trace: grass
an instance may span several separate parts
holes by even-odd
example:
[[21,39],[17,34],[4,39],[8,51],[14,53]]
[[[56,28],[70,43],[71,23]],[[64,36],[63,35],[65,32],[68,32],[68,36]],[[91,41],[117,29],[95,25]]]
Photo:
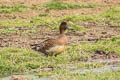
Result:
[[[73,23],[74,22],[78,20],[75,20],[79,18],[77,17],[73,18],[70,16],[58,17],[54,17],[47,14],[39,14],[39,16],[33,17],[35,18],[24,20],[26,19],[12,19],[10,20],[8,19],[0,21],[0,26],[6,27],[9,29],[7,31],[3,31],[7,29],[3,29],[2,28],[1,33],[3,32],[3,33],[7,32],[11,32],[9,30],[13,29],[14,27],[14,29],[18,27],[22,27],[25,28],[23,27],[29,28],[30,27],[34,29],[35,28],[38,26],[44,27],[45,26],[49,26],[49,30],[53,30],[58,29],[60,22],[65,21],[71,22],[69,23],[71,27],[72,26],[75,30],[79,31],[83,31],[88,30],[86,28],[82,27],[80,27],[80,26]],[[80,20],[82,21],[83,20],[84,22],[84,19],[81,18]],[[74,20],[69,20],[72,18]],[[12,30],[11,33],[13,31],[14,32],[16,31]],[[32,24],[31,22],[32,20]]]
[[[7,20],[2,20],[0,21],[0,25],[2,28],[0,30],[0,34],[4,34],[15,33],[21,31],[17,28],[21,28],[19,27],[23,28],[27,27],[28,28],[33,27],[33,25],[34,24],[30,23],[30,20],[19,19],[15,19],[9,20],[11,19],[5,19]],[[33,28],[33,29],[34,29],[35,28]]]
[[9,20],[11,19],[7,19],[5,20],[1,20],[0,22],[0,26],[9,27],[29,27],[33,26],[31,22],[30,24],[30,20],[20,19],[15,19]]
[[18,29],[14,28],[8,28],[6,29],[0,29],[0,34],[9,34],[18,32]]
[[[32,69],[37,69],[38,67],[38,70],[43,68],[47,68],[52,67],[55,69],[51,72],[57,72],[60,68],[62,71],[63,67],[64,67],[73,62],[80,62],[76,59],[79,58],[81,54],[80,53],[74,54],[77,52],[68,53],[72,50],[77,49],[79,48],[74,48],[77,46],[72,46],[74,47],[70,47],[68,50],[68,52],[64,53],[68,55],[61,54],[60,56],[56,57],[46,57],[39,54],[34,51],[27,49],[10,48],[5,48],[0,50],[0,76],[18,73],[23,73]],[[87,65],[83,65],[83,63],[79,64],[76,65],[79,67],[86,68],[90,65],[85,64]],[[44,71],[40,72],[43,73],[44,73]],[[78,49],[77,51],[79,51]],[[94,64],[93,66],[95,66]],[[42,74],[41,76],[43,76]]]
[[16,12],[21,12],[25,11],[28,7],[24,5],[19,5],[21,4],[17,5],[11,6],[4,5],[0,5],[0,13],[3,13],[1,14],[5,13],[9,13],[10,14]]
[[62,20],[76,22],[84,22],[82,21],[86,22],[85,21],[87,22],[92,21],[96,21],[100,19],[95,15],[67,15],[63,17],[62,16]]
[[112,7],[110,8],[105,12],[100,15],[103,17],[104,17],[105,21],[110,21],[119,23],[120,21],[120,7]]
[[82,26],[77,25],[71,22],[69,23],[71,27],[72,26],[75,31],[87,31],[87,28],[86,28]]
[[93,5],[88,5],[77,3],[68,3],[60,1],[54,1],[50,3],[49,2],[46,6],[45,4],[45,8],[57,10],[62,10],[69,9],[73,9],[86,8],[95,8],[97,6]]
[[[40,64],[36,63],[33,62],[37,59],[34,58],[38,56],[40,55],[33,53],[35,54],[32,54],[33,52],[25,50],[14,48],[5,48],[7,49],[2,49],[4,50],[0,51],[0,60],[1,60],[0,65],[1,71],[0,69],[1,76],[3,74],[7,74],[5,75],[10,74],[13,72],[23,72],[32,68],[35,68],[39,66],[39,65]],[[29,62],[30,59],[31,61],[32,59],[33,61]],[[27,66],[28,69],[26,69]],[[32,58],[30,57],[33,56]],[[34,60],[33,59],[35,59],[35,60]],[[25,64],[26,63],[28,64]]]
[[120,43],[120,37],[113,37],[113,38],[106,40],[101,40],[95,43],[82,43],[83,47],[82,48],[89,52],[93,52],[97,50],[102,50],[106,52],[107,53],[111,51],[115,51],[116,53],[120,54],[120,49],[119,51],[120,45],[119,47]]
[[[114,38],[107,40],[103,40],[96,43],[78,43],[71,46],[68,46],[68,48],[66,52],[56,57],[47,57],[37,53],[38,52],[33,51],[29,49],[17,48],[13,47],[8,48],[4,48],[0,50],[0,74],[1,76],[5,75],[9,75],[13,73],[13,74],[18,73],[23,73],[30,70],[35,69],[37,69],[37,74],[38,72],[40,76],[44,76],[49,74],[47,73],[45,73],[44,70],[42,72],[41,69],[46,68],[54,68],[48,73],[52,75],[53,74],[62,75],[63,73],[69,74],[69,70],[70,71],[72,70],[66,67],[72,66],[77,67],[74,69],[83,69],[88,68],[88,69],[92,68],[93,69],[97,67],[101,67],[103,65],[99,63],[85,64],[84,64],[80,58],[83,57],[83,58],[83,62],[85,59],[84,58],[88,57],[89,58],[92,54],[90,56],[90,53],[92,53],[96,50],[105,50],[106,52],[109,51],[114,51],[118,53],[119,55],[120,51],[119,49],[120,41],[120,37],[114,37]],[[44,75],[41,74],[44,73]]]
[[120,72],[119,71],[115,72],[114,71],[110,71],[108,72],[101,73],[99,74],[92,73],[82,74],[84,75],[78,74],[74,74],[70,75],[69,73],[67,74],[63,73],[65,74],[64,76],[60,75],[63,76],[56,79],[63,80],[69,80],[67,79],[72,80],[80,80],[78,79],[85,80],[119,80],[120,76],[119,78],[119,74]]
[[42,5],[39,5],[27,6],[23,4],[19,4],[11,6],[4,5],[0,5],[0,13],[3,14],[7,14],[5,13],[11,14],[17,12],[22,12],[26,10],[26,9],[30,9],[37,10],[45,8],[58,10],[71,9],[85,8],[94,8],[97,6],[93,5],[88,5],[76,3],[67,3],[59,1],[54,1],[50,3],[49,3],[45,5],[46,4]]
[[[63,16],[59,17],[55,17],[51,16],[50,15],[45,13],[46,14],[41,14],[43,13],[39,14],[39,16],[35,16],[35,17],[31,19],[26,19],[28,20],[24,19],[12,19],[10,20],[8,19],[0,21],[0,26],[7,27],[37,27],[38,25],[41,26],[48,26],[53,28],[51,29],[58,29],[60,22],[65,21],[71,22],[70,23],[70,25],[75,27],[76,28],[74,29],[79,30],[77,25],[75,26],[75,23],[73,26],[73,22],[77,22],[88,21],[94,20],[94,17],[93,19],[94,16],[77,16],[69,15],[65,16],[61,17]],[[33,23],[31,23],[32,20]]]

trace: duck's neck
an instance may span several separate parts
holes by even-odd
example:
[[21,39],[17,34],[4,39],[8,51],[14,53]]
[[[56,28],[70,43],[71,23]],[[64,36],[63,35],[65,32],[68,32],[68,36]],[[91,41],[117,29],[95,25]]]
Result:
[[58,39],[59,39],[62,44],[62,45],[66,45],[68,40],[67,39],[66,34],[65,36],[64,32],[60,32],[60,35]]
[[66,45],[67,43],[67,38],[65,34],[65,29],[64,29],[60,27],[60,35],[58,39],[59,39],[62,44],[62,45]]
[[61,29],[60,30],[60,34],[62,35],[66,35],[64,33],[65,31]]

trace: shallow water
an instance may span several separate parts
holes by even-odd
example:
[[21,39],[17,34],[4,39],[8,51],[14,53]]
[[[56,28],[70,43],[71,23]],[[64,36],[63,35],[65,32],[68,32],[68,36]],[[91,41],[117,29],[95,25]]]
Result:
[[101,73],[107,71],[115,71],[120,70],[120,66],[103,66],[105,67],[91,69],[82,69],[73,71],[70,73],[78,73],[83,74],[88,72]]
[[73,71],[70,73],[78,73],[83,74],[88,72],[101,73],[107,71],[115,71],[120,70],[120,66],[116,65],[119,63],[120,65],[120,60],[117,59],[117,60],[108,59],[110,60],[105,59],[107,60],[93,60],[89,62],[84,63],[87,64],[92,64],[90,63],[95,62],[105,64],[110,64],[112,65],[108,65],[100,68],[88,69],[82,69]]
[[[82,74],[84,74],[88,72],[99,73],[101,73],[107,71],[115,71],[120,70],[120,66],[115,66],[111,65],[113,66],[105,66],[100,68],[88,69],[83,69],[72,71],[71,74],[77,73]],[[45,77],[39,78],[39,76],[37,76],[30,74],[24,75],[24,78],[27,79],[40,80],[54,80],[51,78]],[[8,77],[0,78],[0,80],[10,80],[10,76]]]
[[112,63],[110,64],[115,63],[120,63],[120,60],[119,59],[115,60],[116,59],[112,60],[114,59],[107,59],[105,60],[94,60],[90,61],[93,62],[104,63],[109,63],[107,64]]
[[[28,75],[24,75],[25,80],[26,79],[39,80],[52,80],[54,79],[50,78],[45,77],[39,78],[39,76],[37,76],[30,74],[26,74]],[[10,80],[11,76],[8,77],[0,78],[0,80]]]
[[[84,64],[89,64],[93,62],[104,63],[110,63],[113,65],[108,65],[100,68],[88,69],[82,69],[71,71],[71,74],[77,73],[82,74],[84,74],[88,72],[99,73],[101,73],[107,71],[115,71],[120,70],[120,66],[117,65],[115,66],[116,63],[120,63],[120,60],[96,60],[94,61],[87,62]],[[40,78],[39,76],[36,76],[32,74],[25,74],[27,75],[23,75],[25,79],[29,79],[38,80],[54,80],[50,77],[44,77]],[[0,78],[0,80],[10,80],[11,77],[9,75],[8,77]],[[32,72],[34,72],[33,70]],[[114,63],[115,63],[115,64],[114,65]],[[54,76],[54,75],[53,74],[53,76]]]

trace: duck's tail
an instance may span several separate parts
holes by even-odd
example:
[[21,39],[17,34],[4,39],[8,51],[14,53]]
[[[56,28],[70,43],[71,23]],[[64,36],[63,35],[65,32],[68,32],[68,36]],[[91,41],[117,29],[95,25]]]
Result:
[[38,51],[39,51],[40,47],[40,44],[33,44],[35,45],[31,45],[33,50]]

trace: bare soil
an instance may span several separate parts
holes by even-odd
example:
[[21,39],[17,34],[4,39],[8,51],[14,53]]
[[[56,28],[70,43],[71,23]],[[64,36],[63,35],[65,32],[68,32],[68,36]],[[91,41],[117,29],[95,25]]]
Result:
[[11,5],[20,4],[24,4],[29,6],[34,5],[39,5],[47,3],[53,1],[51,0],[0,0],[0,4]]
[[107,53],[105,51],[101,51],[97,50],[98,51],[95,51],[93,56],[92,57],[93,60],[98,59],[113,59],[120,58],[120,55],[117,55],[116,52],[112,51],[111,51]]
[[107,10],[107,6],[106,8],[99,7],[97,8],[83,8],[79,9],[67,10],[48,10],[50,11],[48,12],[54,16],[55,14],[59,14],[56,16],[61,15],[68,15],[72,14],[79,15],[81,14],[84,15],[82,14],[87,15],[91,14],[95,15],[99,13],[99,14],[106,10]]
[[[120,1],[116,0],[93,0],[95,1],[91,0],[60,0],[58,1],[72,2],[76,2],[74,3],[78,2],[88,4],[102,5],[101,7],[93,8],[84,8],[80,9],[66,10],[47,10],[47,12],[46,11],[46,9],[37,10],[33,10],[29,9],[25,11],[20,13],[6,14],[0,14],[0,19],[4,19],[9,18],[9,19],[22,18],[29,18],[39,15],[41,13],[45,13],[49,13],[54,16],[64,15],[73,14],[95,14],[100,13],[108,9],[108,7],[113,6],[119,6],[120,2]],[[23,4],[28,6],[37,5],[42,5],[52,1],[53,0],[3,0],[5,1],[1,0],[0,0],[0,4],[3,5],[13,5],[11,6],[18,4]]]

